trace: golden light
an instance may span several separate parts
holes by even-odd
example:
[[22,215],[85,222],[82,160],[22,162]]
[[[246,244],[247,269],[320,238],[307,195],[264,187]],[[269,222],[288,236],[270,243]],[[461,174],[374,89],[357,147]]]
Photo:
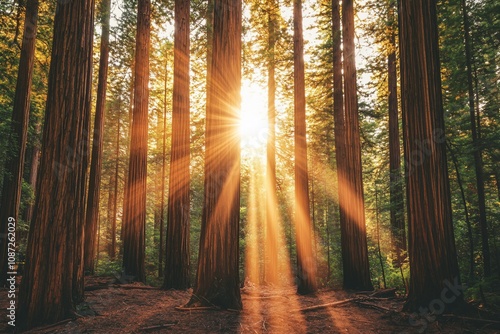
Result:
[[256,156],[260,156],[264,157],[266,153],[266,149],[268,132],[267,109],[267,91],[255,83],[248,81],[243,81],[241,92],[241,110],[239,126],[239,131],[241,142],[242,153],[245,155]]

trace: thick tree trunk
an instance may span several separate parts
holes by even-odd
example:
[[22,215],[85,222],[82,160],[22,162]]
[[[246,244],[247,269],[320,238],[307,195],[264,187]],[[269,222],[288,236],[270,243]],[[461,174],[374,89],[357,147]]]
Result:
[[306,112],[304,66],[304,49],[302,21],[302,0],[294,0],[294,132],[295,154],[295,224],[297,251],[297,280],[298,286],[296,291],[300,294],[308,294],[316,291],[316,264],[312,248],[312,230],[309,203],[309,196],[307,154],[306,129]]
[[134,91],[134,104],[131,137],[128,179],[125,190],[123,221],[123,267],[127,275],[135,276],[133,280],[145,282],[145,233],[146,211],[147,155],[148,125],[149,73],[150,20],[151,8],[150,0],[139,0],[137,24]]
[[239,181],[240,171],[240,147],[237,127],[240,104],[241,72],[241,41],[242,7],[241,0],[214,0],[212,59],[210,64],[211,80],[209,85],[206,124],[205,185],[204,200],[197,277],[196,284],[190,304],[215,305],[223,308],[236,309],[242,308],[239,286],[239,221],[240,187]]
[[267,61],[268,77],[268,125],[269,129],[267,141],[266,195],[266,213],[265,254],[267,255],[265,261],[265,275],[264,279],[267,283],[274,284],[278,284],[278,230],[279,218],[278,207],[276,173],[276,85],[275,72],[276,62],[275,58],[277,33],[277,17],[278,5],[274,0],[270,0],[268,11],[268,24],[267,28],[268,36],[268,57]]
[[453,228],[444,133],[444,115],[442,101],[436,6],[435,0],[401,0],[399,10],[400,26],[399,33],[401,65],[402,102],[407,191],[407,203],[409,234],[409,253],[411,274],[410,278],[408,299],[405,308],[409,310],[417,310],[421,307],[429,307],[443,311],[462,298],[462,294],[457,290],[450,296],[448,286],[459,282],[459,275]]
[[85,176],[88,163],[89,128],[91,104],[91,88],[94,4],[93,0],[80,0],[67,3],[58,3],[54,23],[54,32],[43,137],[44,148],[40,166],[34,217],[31,226],[28,244],[26,266],[19,294],[20,305],[18,323],[26,329],[42,323],[55,322],[72,315],[75,304],[83,300],[83,241],[85,206],[86,180]]
[[478,199],[479,217],[479,224],[481,232],[481,241],[483,261],[483,270],[486,277],[491,275],[491,266],[490,253],[488,239],[488,226],[486,214],[485,192],[484,185],[483,166],[482,153],[478,131],[479,121],[476,125],[476,115],[474,93],[474,85],[472,71],[472,64],[473,60],[470,37],[470,28],[466,2],[465,0],[461,0],[464,29],[464,37],[466,60],[467,74],[468,94],[470,117],[472,137],[472,143],[474,155],[474,163],[476,178],[476,183]]
[[341,235],[343,266],[343,284],[345,289],[366,290],[374,290],[370,278],[366,231],[362,172],[361,159],[361,150],[359,126],[355,55],[354,9],[352,0],[343,0],[342,12],[343,51],[344,59],[343,67],[344,81],[344,105],[345,111],[344,136],[346,143],[346,158],[341,177],[338,184],[345,183],[342,188],[345,192],[340,194],[341,197],[346,197],[344,201],[344,220],[341,226]]
[[98,80],[97,98],[94,125],[93,141],[92,150],[86,215],[84,251],[84,271],[93,275],[95,266],[96,240],[97,234],[97,225],[99,213],[100,191],[102,161],[103,139],[104,121],[106,96],[109,50],[109,39],[110,27],[109,25],[111,0],[102,0],[102,22],[101,24],[102,30],[100,52],[100,58]]
[[190,185],[190,101],[189,92],[190,88],[189,71],[190,47],[190,30],[189,25],[190,19],[190,0],[175,0],[175,31],[174,54],[174,76],[173,99],[172,134],[170,173],[168,209],[168,219],[166,239],[166,257],[165,278],[163,287],[167,289],[186,289],[190,286],[189,277],[190,258],[189,249],[190,203],[189,189]]
[[14,101],[12,116],[11,130],[8,134],[9,138],[9,144],[14,145],[13,153],[7,156],[5,163],[5,174],[3,182],[0,202],[1,206],[0,217],[0,287],[5,284],[8,270],[7,265],[7,243],[7,232],[8,222],[10,217],[17,221],[19,217],[19,207],[21,198],[22,180],[26,147],[30,107],[30,99],[33,69],[39,0],[28,0],[26,4],[26,11],[22,45]]
[[389,93],[388,100],[389,122],[389,146],[390,190],[390,214],[391,236],[395,262],[396,266],[401,266],[405,258],[406,246],[406,233],[404,217],[403,185],[401,175],[401,155],[399,131],[399,122],[397,80],[396,40],[396,25],[393,5],[391,1],[388,11],[388,29],[390,29],[388,64],[388,89]]

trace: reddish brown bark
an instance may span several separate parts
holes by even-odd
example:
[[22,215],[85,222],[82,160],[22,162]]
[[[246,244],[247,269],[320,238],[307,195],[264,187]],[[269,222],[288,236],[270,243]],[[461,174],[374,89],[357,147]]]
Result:
[[85,176],[88,163],[88,141],[91,104],[91,86],[94,2],[90,0],[81,0],[66,3],[58,2],[54,24],[54,32],[43,137],[44,147],[40,167],[36,193],[35,211],[29,235],[25,273],[20,287],[19,298],[18,324],[26,329],[42,323],[55,322],[72,315],[75,305],[83,300],[83,233],[85,209],[86,180]]
[[196,284],[190,304],[216,305],[223,308],[238,309],[242,308],[239,286],[239,221],[240,187],[239,181],[240,171],[240,147],[237,124],[240,105],[241,71],[241,41],[242,7],[241,0],[215,0],[213,11],[212,57],[209,66],[210,79],[206,123],[205,184],[204,201],[197,276]]
[[455,297],[443,300],[443,292],[447,286],[446,282],[453,284],[459,280],[459,275],[452,220],[452,215],[444,133],[444,115],[442,101],[436,3],[432,0],[401,0],[399,7],[399,33],[401,65],[402,104],[404,137],[404,150],[406,162],[407,203],[409,236],[409,254],[411,274],[406,309],[417,310],[421,307],[429,307],[431,303],[438,299],[446,309],[462,298],[459,290]]
[[125,189],[124,202],[124,210],[122,224],[123,254],[123,266],[125,274],[133,276],[136,281],[145,281],[145,269],[144,265],[145,255],[146,194],[147,174],[148,119],[149,81],[149,63],[150,25],[151,5],[150,0],[140,0],[138,4],[138,10],[134,78],[134,103],[131,134],[130,152],[128,178]]
[[343,284],[345,289],[366,290],[373,290],[370,276],[366,232],[365,214],[361,158],[361,151],[358,110],[357,85],[356,81],[354,9],[352,0],[344,0],[342,8],[343,55],[344,95],[344,124],[343,133],[345,144],[345,163],[339,176],[339,192],[341,187],[345,191],[338,196],[344,197],[343,222],[341,219],[341,236],[343,267]]
[[301,0],[294,0],[294,132],[295,154],[295,223],[297,250],[297,278],[298,286],[297,290],[299,294],[308,294],[316,291],[316,265],[314,255],[312,249],[312,230],[309,203],[308,170],[307,159],[306,124],[306,110],[304,68],[304,49],[302,19],[302,4]]
[[174,53],[174,76],[173,99],[172,134],[171,155],[167,229],[166,240],[166,255],[165,278],[163,287],[167,289],[186,289],[190,286],[189,273],[190,260],[189,247],[190,205],[189,189],[190,185],[190,108],[189,94],[190,86],[189,72],[190,44],[189,36],[190,32],[189,24],[190,20],[190,0],[175,0],[175,30]]
[[101,24],[102,30],[100,52],[100,58],[98,79],[97,98],[94,124],[93,143],[92,148],[88,195],[86,213],[84,256],[84,269],[86,273],[94,274],[95,265],[96,244],[97,234],[97,228],[99,212],[101,173],[102,165],[103,135],[106,97],[109,50],[109,37],[110,29],[109,25],[111,0],[102,0],[102,22]]

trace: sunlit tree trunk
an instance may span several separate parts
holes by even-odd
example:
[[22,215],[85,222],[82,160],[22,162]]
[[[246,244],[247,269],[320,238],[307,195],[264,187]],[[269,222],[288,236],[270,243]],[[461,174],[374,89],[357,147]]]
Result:
[[102,26],[98,80],[97,97],[94,125],[93,139],[87,204],[86,213],[84,252],[84,269],[86,273],[93,274],[96,249],[97,227],[99,212],[100,191],[102,160],[104,120],[108,69],[109,47],[109,37],[110,29],[109,25],[111,0],[103,0],[101,4],[102,16],[101,28]]
[[279,217],[278,208],[276,173],[276,83],[275,74],[276,62],[275,58],[277,33],[277,18],[278,4],[273,0],[268,0],[268,23],[267,27],[268,39],[268,57],[267,61],[268,77],[268,125],[269,129],[267,141],[267,158],[266,181],[266,218],[265,249],[266,258],[265,262],[264,279],[267,283],[278,284],[278,239],[277,226]]
[[477,128],[480,122],[476,123],[476,115],[474,93],[474,85],[472,71],[472,66],[473,58],[470,37],[470,25],[467,10],[466,0],[461,0],[464,29],[464,37],[466,61],[467,73],[468,95],[473,150],[474,154],[474,163],[476,178],[476,183],[478,199],[479,217],[479,224],[481,232],[481,241],[483,261],[483,270],[485,276],[491,276],[491,259],[488,238],[488,226],[486,214],[486,208],[483,169],[483,163],[481,146]]
[[214,0],[213,17],[212,60],[208,65],[211,69],[211,80],[209,85],[206,123],[205,180],[204,200],[201,231],[197,277],[196,284],[190,304],[215,305],[223,308],[238,309],[242,308],[239,286],[239,221],[240,187],[239,181],[240,171],[240,147],[237,127],[240,104],[241,72],[241,41],[242,7],[241,0]]
[[175,30],[174,53],[174,75],[173,98],[172,133],[170,174],[166,244],[166,260],[164,288],[185,289],[189,287],[189,273],[190,257],[189,253],[190,197],[189,193],[190,181],[190,107],[189,92],[190,88],[189,71],[190,47],[189,35],[190,0],[175,0]]
[[20,288],[19,298],[18,323],[26,329],[42,323],[55,322],[72,315],[76,303],[83,301],[83,241],[85,206],[86,180],[85,176],[88,164],[89,127],[91,104],[91,88],[94,4],[92,0],[80,0],[67,3],[58,2],[54,23],[54,31],[43,136],[44,146],[37,185],[34,216],[29,235],[25,273]]
[[337,168],[338,182],[338,199],[340,220],[344,225],[345,219],[345,209],[346,205],[344,201],[345,197],[341,195],[345,192],[344,187],[346,183],[340,181],[346,178],[345,164],[346,158],[346,152],[344,131],[345,125],[343,85],[342,64],[342,47],[341,24],[339,0],[332,0],[332,42],[333,64],[333,101],[335,145],[336,164]]
[[295,156],[295,224],[297,251],[297,280],[298,286],[296,291],[300,294],[307,294],[315,292],[316,288],[316,264],[312,248],[312,230],[309,203],[306,128],[306,110],[304,70],[304,49],[302,19],[302,0],[294,0],[294,132]]
[[341,188],[345,191],[339,195],[345,197],[341,205],[344,205],[344,219],[341,223],[341,235],[343,266],[343,284],[345,289],[366,290],[373,290],[370,276],[366,232],[361,157],[361,151],[358,112],[357,85],[356,80],[354,10],[352,0],[344,0],[342,8],[343,55],[344,95],[344,130],[342,134],[345,139],[345,162],[339,182],[339,189],[341,183],[345,183]]
[[388,65],[388,90],[389,94],[388,99],[389,123],[389,157],[390,179],[390,214],[391,236],[396,265],[401,266],[405,257],[404,253],[406,250],[406,234],[404,216],[403,185],[401,175],[401,155],[399,131],[398,95],[397,86],[397,71],[396,48],[396,27],[394,11],[395,4],[390,0],[388,11],[389,44]]
[[420,307],[429,307],[431,301],[440,300],[447,309],[452,303],[462,299],[459,290],[457,298],[446,297],[447,301],[443,301],[442,293],[448,285],[459,281],[457,255],[454,240],[444,132],[444,115],[442,101],[436,6],[435,0],[401,0],[399,8],[400,27],[399,32],[401,64],[402,103],[404,138],[404,149],[406,164],[407,203],[409,235],[410,282],[408,298],[405,308],[409,310],[416,310]]
[[5,164],[5,171],[0,202],[1,206],[0,217],[0,287],[5,284],[7,276],[7,232],[9,216],[17,221],[19,217],[19,207],[21,198],[22,180],[27,139],[29,117],[30,111],[30,99],[33,69],[37,26],[38,10],[39,0],[28,0],[26,4],[26,11],[22,45],[13,107],[11,128],[8,134],[10,145],[15,145],[12,153],[8,155]]
[[144,266],[145,254],[146,193],[147,169],[148,124],[149,76],[149,56],[151,0],[139,0],[138,9],[135,60],[134,102],[131,137],[128,179],[126,184],[124,200],[123,227],[123,266],[125,274],[133,276],[136,281],[145,281],[145,270]]

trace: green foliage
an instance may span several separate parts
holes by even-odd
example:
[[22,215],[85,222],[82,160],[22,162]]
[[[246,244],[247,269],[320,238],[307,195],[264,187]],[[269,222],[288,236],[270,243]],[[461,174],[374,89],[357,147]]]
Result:
[[469,287],[465,292],[465,298],[469,301],[480,306],[480,307],[497,314],[500,312],[500,277],[490,277]]

